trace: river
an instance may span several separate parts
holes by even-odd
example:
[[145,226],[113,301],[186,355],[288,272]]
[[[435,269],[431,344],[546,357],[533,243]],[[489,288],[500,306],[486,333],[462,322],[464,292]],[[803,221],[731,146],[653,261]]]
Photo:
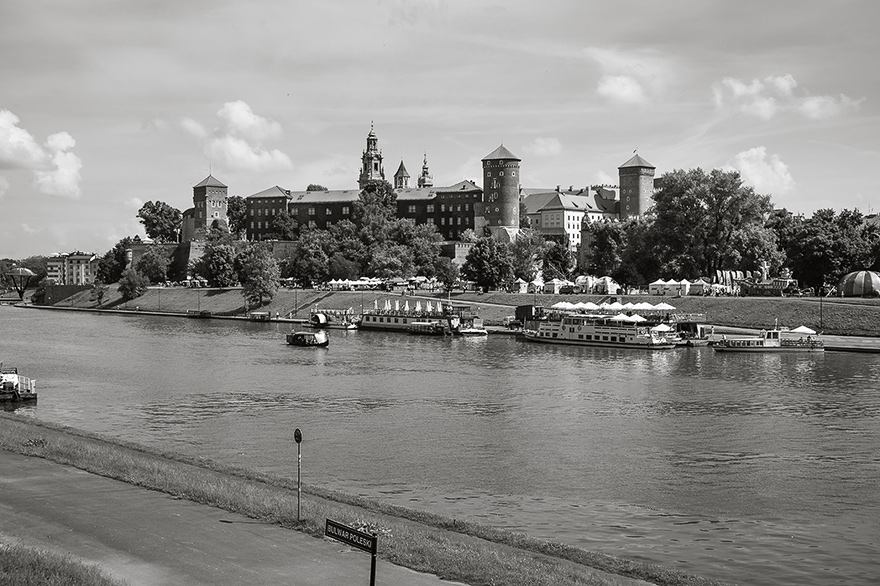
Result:
[[717,354],[708,348],[650,352],[537,345],[504,335],[480,339],[419,337],[393,333],[332,331],[329,349],[289,347],[284,343],[285,324],[53,311],[0,307],[0,360],[38,380],[39,403],[17,413],[152,446],[291,477],[297,475],[293,428],[303,430],[303,482],[392,502],[724,580],[761,585],[874,584],[880,571],[880,389],[880,355],[827,352],[823,355]]

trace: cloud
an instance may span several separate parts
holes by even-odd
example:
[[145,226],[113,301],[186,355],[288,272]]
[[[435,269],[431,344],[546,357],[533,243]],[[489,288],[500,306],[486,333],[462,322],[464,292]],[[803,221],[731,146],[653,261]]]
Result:
[[823,96],[797,95],[795,91],[799,85],[792,75],[788,74],[783,76],[768,76],[762,80],[754,79],[749,82],[727,77],[712,87],[716,109],[730,109],[768,121],[780,113],[791,112],[817,121],[837,116],[847,110],[856,108],[862,100],[854,100],[843,94],[836,96]]
[[255,114],[247,103],[240,101],[226,103],[216,114],[220,125],[210,134],[202,124],[190,118],[183,118],[180,125],[183,129],[201,142],[203,151],[207,157],[231,170],[261,172],[292,169],[293,165],[289,157],[282,151],[265,147],[263,141],[281,138],[282,128],[278,122]]
[[592,47],[585,50],[586,56],[599,64],[605,74],[598,80],[596,93],[610,102],[625,105],[646,103],[651,99],[662,95],[673,76],[673,70],[669,63],[654,52],[648,50],[629,52],[600,47]]
[[530,143],[523,147],[523,151],[526,153],[538,156],[551,156],[556,155],[562,152],[562,145],[558,139],[550,137],[537,137]]
[[29,170],[34,173],[34,183],[42,193],[77,199],[81,193],[79,185],[81,179],[80,172],[82,165],[81,159],[70,151],[77,144],[71,135],[64,131],[49,135],[44,145],[40,145],[28,131],[18,126],[20,120],[16,115],[8,110],[0,110],[0,169],[18,169]]
[[795,186],[795,182],[786,165],[777,154],[768,156],[764,146],[760,146],[738,153],[735,157],[735,163],[728,167],[739,171],[744,181],[753,186],[758,193],[781,195],[792,191]]
[[0,198],[2,198],[9,189],[10,188],[10,184],[6,178],[5,180],[5,177],[0,176]]
[[40,228],[33,228],[27,224],[26,223],[22,223],[21,225],[22,231],[28,234],[37,234],[41,232],[43,230]]

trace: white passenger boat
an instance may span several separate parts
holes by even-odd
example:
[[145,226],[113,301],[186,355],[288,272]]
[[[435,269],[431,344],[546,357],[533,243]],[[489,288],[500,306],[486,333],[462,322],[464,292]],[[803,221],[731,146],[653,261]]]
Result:
[[304,347],[325,347],[329,345],[329,337],[327,333],[321,329],[317,331],[297,331],[288,333],[286,337],[287,343],[290,345]]
[[610,316],[590,315],[563,314],[528,322],[531,328],[523,331],[525,338],[530,341],[544,343],[583,346],[628,348],[656,350],[676,348],[677,341],[667,337],[665,332],[655,329],[644,323],[636,323],[614,320]]
[[725,336],[713,345],[714,350],[720,352],[739,352],[743,353],[776,352],[786,353],[797,352],[824,352],[824,342],[816,336],[810,335],[798,338],[788,337],[783,337],[783,331],[775,328],[771,330],[762,330],[758,335],[729,337]]
[[35,389],[36,381],[19,373],[17,368],[3,368],[0,362],[0,402],[9,403],[36,402],[37,398],[37,393]]
[[469,312],[469,308],[449,305],[444,305],[437,301],[436,307],[429,303],[423,308],[419,301],[411,309],[407,300],[402,308],[397,300],[393,305],[387,300],[382,308],[365,309],[361,317],[358,328],[362,330],[375,330],[409,332],[411,323],[422,322],[441,324],[452,332],[459,328],[464,314]]

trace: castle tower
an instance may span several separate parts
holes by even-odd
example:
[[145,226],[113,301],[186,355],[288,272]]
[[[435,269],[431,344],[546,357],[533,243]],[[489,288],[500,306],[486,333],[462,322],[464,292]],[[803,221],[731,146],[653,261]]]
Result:
[[193,187],[193,195],[195,230],[208,232],[215,221],[225,224],[227,220],[227,186],[209,174],[203,181]]
[[519,181],[520,159],[502,145],[482,159],[483,169],[483,213],[486,223],[496,240],[503,241],[514,239],[519,230]]
[[653,181],[656,168],[636,153],[632,158],[618,168],[619,172],[620,204],[620,220],[641,215],[649,205],[648,203],[653,192]]
[[410,186],[408,184],[410,176],[405,167],[402,159],[400,165],[394,176],[394,189],[406,189]]
[[361,190],[371,181],[381,180],[385,179],[382,154],[378,147],[378,139],[374,132],[372,122],[371,129],[367,139],[367,147],[362,156],[362,164],[358,182]]
[[426,188],[433,187],[433,180],[432,176],[429,171],[426,154],[425,152],[424,159],[422,168],[421,173],[418,179],[418,188]]

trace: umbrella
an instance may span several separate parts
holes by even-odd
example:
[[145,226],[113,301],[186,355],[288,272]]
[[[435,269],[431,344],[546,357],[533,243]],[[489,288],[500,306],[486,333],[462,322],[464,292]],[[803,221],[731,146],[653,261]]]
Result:
[[394,305],[394,309],[399,312],[400,311],[400,307],[399,300],[395,300]]
[[790,333],[808,335],[815,335],[817,332],[803,325],[802,325],[794,329],[790,330]]
[[425,308],[426,312],[431,313],[433,312],[433,308],[431,300],[426,302],[426,306]]
[[857,271],[846,274],[840,281],[838,287],[838,291],[841,296],[854,297],[862,296],[863,297],[880,295],[880,275],[872,271]]
[[654,307],[654,309],[659,310],[666,311],[673,310],[676,308],[664,302],[661,302]]
[[378,298],[377,298],[375,299],[374,300],[374,309],[378,310]]
[[391,309],[391,304],[390,300],[386,299],[385,301],[384,308],[386,311],[390,311]]
[[610,318],[609,317],[610,321],[629,321],[632,319],[624,313],[620,313],[616,315]]
[[411,311],[410,310],[409,304],[407,299],[404,305],[404,310],[407,312]]
[[651,328],[652,331],[663,332],[667,332],[672,330],[673,328],[666,324],[662,324],[662,323],[658,325]]
[[415,309],[417,312],[421,312],[422,310],[421,301],[417,299]]

